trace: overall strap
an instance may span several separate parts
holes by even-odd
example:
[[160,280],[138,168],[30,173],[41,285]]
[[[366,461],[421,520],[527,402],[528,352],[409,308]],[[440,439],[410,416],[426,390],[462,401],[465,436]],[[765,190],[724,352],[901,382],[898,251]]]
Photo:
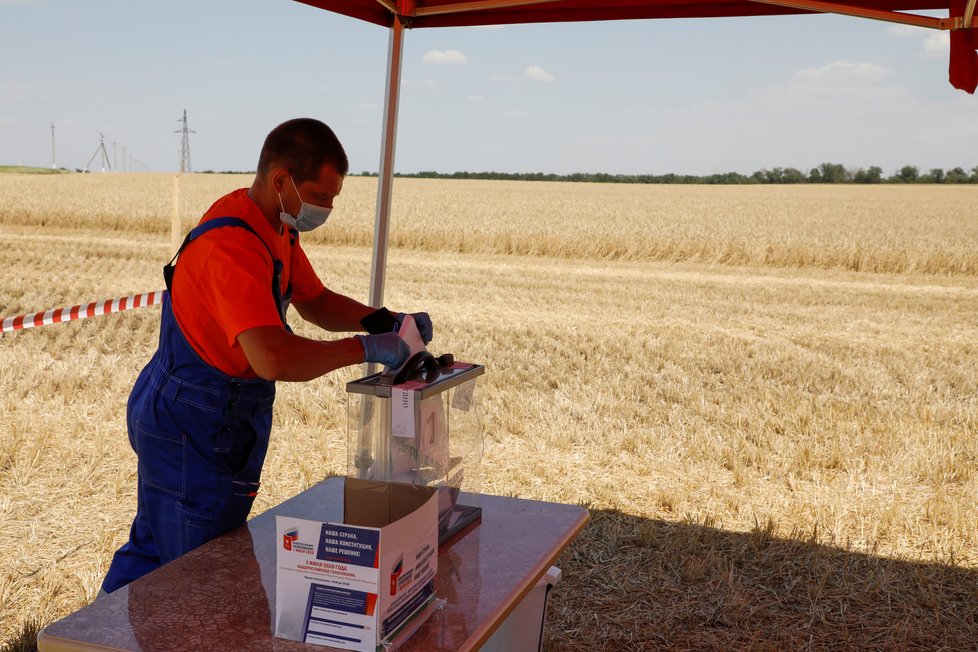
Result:
[[[251,225],[241,218],[228,216],[211,219],[197,226],[188,233],[178,250],[163,269],[164,280],[167,290],[171,291],[172,278],[175,270],[174,263],[187,245],[200,236],[214,229],[225,227],[234,227],[243,228],[256,236],[268,253],[273,263],[272,292],[284,326],[291,332],[286,320],[286,311],[292,295],[291,278],[284,297],[281,292],[280,282],[283,266],[282,261],[276,258],[267,244],[264,240]],[[298,236],[298,231],[289,228],[290,246],[295,246]]]
[[245,220],[235,217],[220,217],[208,221],[194,228],[188,233],[177,251],[166,266],[164,266],[163,271],[166,288],[170,291],[174,269],[174,263],[185,247],[198,237],[214,229],[230,226],[243,228],[255,235],[273,260],[276,260],[269,247],[257,232]]

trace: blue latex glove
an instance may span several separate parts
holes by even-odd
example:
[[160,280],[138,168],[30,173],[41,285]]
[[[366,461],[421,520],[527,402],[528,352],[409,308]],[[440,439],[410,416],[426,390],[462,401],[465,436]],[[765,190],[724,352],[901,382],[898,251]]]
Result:
[[377,335],[356,335],[365,349],[365,357],[364,362],[373,363],[380,363],[388,367],[396,369],[406,362],[410,354],[410,347],[395,333],[386,333]]
[[428,312],[418,312],[416,313],[393,313],[395,319],[399,325],[403,323],[403,318],[409,314],[414,320],[424,343],[427,344],[433,339],[433,326]]

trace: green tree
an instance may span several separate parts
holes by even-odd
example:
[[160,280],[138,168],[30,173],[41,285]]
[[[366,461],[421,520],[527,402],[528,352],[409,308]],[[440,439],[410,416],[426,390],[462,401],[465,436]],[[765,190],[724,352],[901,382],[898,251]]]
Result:
[[780,184],[785,183],[783,168],[776,167],[770,170],[766,169],[762,169],[754,173],[751,177],[751,181],[754,182],[768,184]]
[[846,183],[849,179],[849,175],[843,165],[825,162],[814,168],[809,173],[809,181],[813,183]]
[[958,184],[969,182],[968,174],[960,167],[955,167],[947,172],[945,183]]
[[796,184],[801,183],[805,183],[806,179],[803,173],[799,170],[793,167],[789,167],[784,169],[782,177],[783,183]]
[[827,163],[823,163],[819,165],[823,183],[844,183],[849,180],[849,176],[844,166],[840,164]]
[[852,179],[855,183],[866,184],[877,184],[882,182],[882,169],[877,166],[872,166],[867,170],[859,169],[852,175]]
[[919,178],[919,171],[916,166],[908,165],[904,165],[891,179],[899,183],[916,183]]

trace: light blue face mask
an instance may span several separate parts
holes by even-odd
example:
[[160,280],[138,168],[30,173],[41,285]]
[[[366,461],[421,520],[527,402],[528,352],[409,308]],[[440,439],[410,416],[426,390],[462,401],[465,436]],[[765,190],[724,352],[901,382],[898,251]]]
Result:
[[280,221],[284,224],[297,230],[303,232],[310,231],[320,226],[325,223],[332,209],[331,207],[324,207],[308,203],[303,201],[295,184],[294,179],[290,176],[292,182],[297,194],[302,202],[299,210],[298,215],[294,216],[285,211],[284,205],[282,201],[280,193],[278,193],[281,208],[280,217]]

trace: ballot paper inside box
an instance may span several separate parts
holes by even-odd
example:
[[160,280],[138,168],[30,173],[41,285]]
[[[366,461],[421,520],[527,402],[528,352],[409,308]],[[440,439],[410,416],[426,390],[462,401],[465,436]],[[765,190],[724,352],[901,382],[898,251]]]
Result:
[[[437,488],[439,500],[439,540],[444,541],[480,517],[478,494],[481,489],[481,463],[483,441],[478,412],[478,394],[477,379],[486,371],[482,365],[456,362],[431,376],[392,386],[382,374],[374,374],[348,383],[348,476],[366,480],[379,480]],[[468,493],[459,501],[460,491]]]
[[275,636],[344,649],[374,652],[379,647],[395,647],[416,629],[434,609],[437,568],[437,492],[435,488],[346,478],[344,488],[344,514],[342,522],[336,523],[276,516],[277,550]]

